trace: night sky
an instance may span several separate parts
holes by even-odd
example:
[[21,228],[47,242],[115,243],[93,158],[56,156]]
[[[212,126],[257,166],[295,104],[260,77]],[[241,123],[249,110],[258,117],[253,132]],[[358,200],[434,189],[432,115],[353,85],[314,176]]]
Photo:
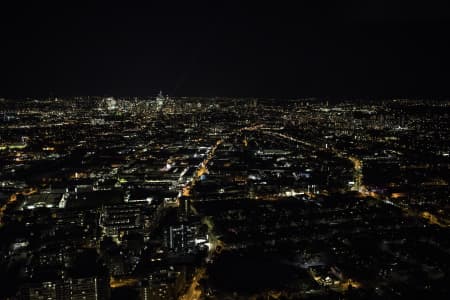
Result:
[[83,4],[68,5],[66,0],[51,5],[46,1],[16,1],[14,5],[1,3],[0,55],[0,97],[93,95],[136,96],[153,95],[161,90],[170,95],[205,96],[261,96],[290,97],[313,96],[413,96],[450,95],[450,57],[449,34],[450,14],[443,2],[423,1],[424,6],[408,4],[392,6],[389,1],[335,1],[335,5],[322,1],[307,1],[312,3],[299,6],[275,4],[269,5],[236,5],[229,1],[212,1],[206,2],[184,1],[184,5],[173,2],[166,4],[137,4],[127,1],[116,4]]

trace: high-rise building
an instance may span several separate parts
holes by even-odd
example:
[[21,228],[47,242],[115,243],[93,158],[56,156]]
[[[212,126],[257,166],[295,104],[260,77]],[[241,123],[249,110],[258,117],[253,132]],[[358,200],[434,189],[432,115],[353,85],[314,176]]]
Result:
[[26,285],[21,288],[19,298],[23,300],[96,300],[109,299],[109,284],[107,278],[93,276],[95,277],[75,278],[68,278],[64,280],[57,280],[38,283],[34,283]]

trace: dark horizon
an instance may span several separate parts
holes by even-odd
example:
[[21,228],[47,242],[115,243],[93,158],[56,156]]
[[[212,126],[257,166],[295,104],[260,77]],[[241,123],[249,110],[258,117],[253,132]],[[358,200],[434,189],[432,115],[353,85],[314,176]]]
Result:
[[344,4],[338,5],[304,4],[299,7],[280,6],[276,7],[264,6],[254,7],[242,5],[190,6],[161,7],[162,5],[149,4],[139,7],[92,4],[84,7],[43,4],[20,7],[3,7],[2,12],[1,86],[0,97],[45,97],[53,95],[154,95],[160,90],[171,95],[202,96],[287,97],[366,95],[386,97],[409,96],[450,95],[450,88],[447,82],[450,72],[449,47],[445,40],[449,23],[449,14],[443,4],[431,4],[425,7],[411,4],[405,5],[371,1],[365,4]]

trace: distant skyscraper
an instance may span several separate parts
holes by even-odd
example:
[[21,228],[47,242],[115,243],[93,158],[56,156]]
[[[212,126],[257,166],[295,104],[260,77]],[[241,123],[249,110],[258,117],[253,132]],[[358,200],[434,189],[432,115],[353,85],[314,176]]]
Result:
[[161,110],[165,103],[166,98],[164,96],[161,90],[160,93],[157,95],[156,100],[156,104],[158,112],[160,110]]
[[106,98],[105,100],[108,110],[115,110],[117,107],[117,101],[112,97],[108,97],[110,98]]
[[107,278],[100,277],[95,276],[95,277],[78,278],[76,279],[68,278],[64,280],[57,280],[27,285],[21,288],[20,299],[27,300],[35,299],[38,300],[44,299],[49,300],[72,300],[79,299],[94,300],[109,299],[109,286]]

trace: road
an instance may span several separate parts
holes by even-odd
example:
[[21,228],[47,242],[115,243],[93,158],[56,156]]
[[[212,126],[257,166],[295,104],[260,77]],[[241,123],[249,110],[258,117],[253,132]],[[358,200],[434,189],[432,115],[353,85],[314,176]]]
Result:
[[[208,166],[211,161],[214,157],[217,149],[224,140],[220,138],[212,147],[207,156],[203,161],[197,168],[188,184],[185,185],[182,189],[182,195],[186,197],[191,197],[191,192],[200,179],[203,174],[208,173]],[[196,271],[191,283],[189,287],[185,293],[179,297],[179,300],[196,300],[200,299],[202,293],[201,289],[198,288],[200,285],[199,281],[205,276],[206,270],[204,267],[199,267]],[[216,245],[220,245],[220,242],[214,233],[214,227],[212,221],[207,218],[204,218],[204,222],[208,227],[208,239],[209,245],[208,258],[212,258],[211,257],[216,248]],[[195,215],[199,215],[195,207],[191,202],[190,208],[192,213]]]
[[205,272],[206,272],[205,268],[201,267],[201,268],[196,269],[196,272],[189,287],[186,292],[186,293],[179,297],[179,300],[196,300],[200,299],[201,295],[201,289],[198,288],[200,285],[199,281],[205,276]]

